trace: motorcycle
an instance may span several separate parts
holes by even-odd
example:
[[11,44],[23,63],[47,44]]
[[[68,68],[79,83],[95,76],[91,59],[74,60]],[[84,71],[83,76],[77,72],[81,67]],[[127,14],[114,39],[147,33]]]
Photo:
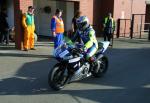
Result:
[[81,48],[83,47],[79,44],[73,45],[68,45],[65,43],[64,43],[54,50],[54,55],[58,62],[50,71],[48,75],[48,83],[51,88],[55,90],[59,90],[63,89],[65,85],[71,82],[83,79],[92,75],[95,77],[101,77],[105,74],[108,69],[108,60],[107,56],[104,55],[104,53],[107,49],[109,45],[109,42],[105,41],[106,42],[99,42],[98,45],[98,49],[94,56],[90,58],[91,59],[87,61],[85,58],[85,53]]

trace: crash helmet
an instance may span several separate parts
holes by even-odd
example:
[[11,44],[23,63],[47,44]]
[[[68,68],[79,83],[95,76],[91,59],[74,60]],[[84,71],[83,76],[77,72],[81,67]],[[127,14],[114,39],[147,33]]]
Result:
[[80,16],[76,21],[76,22],[78,29],[83,31],[84,30],[88,28],[89,26],[89,19],[85,16]]

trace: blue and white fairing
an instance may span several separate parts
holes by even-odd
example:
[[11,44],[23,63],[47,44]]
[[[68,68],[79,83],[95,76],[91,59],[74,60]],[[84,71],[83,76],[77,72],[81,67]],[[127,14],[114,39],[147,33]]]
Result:
[[100,43],[104,44],[103,45],[103,46],[102,49],[103,47],[102,53],[104,53],[107,49],[110,43],[109,41],[104,41]]
[[59,58],[64,60],[68,60],[69,63],[71,63],[79,61],[81,58],[82,57],[75,57],[75,59],[72,55],[72,53],[71,55],[69,49],[74,48],[74,46],[72,45],[67,45],[64,43],[62,44],[58,47],[56,49],[55,48],[53,53],[54,57]]

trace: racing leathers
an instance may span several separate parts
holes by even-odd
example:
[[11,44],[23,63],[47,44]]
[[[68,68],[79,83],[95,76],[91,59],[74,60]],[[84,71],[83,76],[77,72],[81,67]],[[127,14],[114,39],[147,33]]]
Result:
[[77,38],[79,36],[83,42],[84,45],[83,50],[84,50],[86,54],[86,58],[87,60],[95,54],[98,48],[98,43],[95,35],[95,31],[92,27],[92,26],[89,25],[89,27],[82,31],[78,29],[75,34],[73,38],[72,39],[73,43]]

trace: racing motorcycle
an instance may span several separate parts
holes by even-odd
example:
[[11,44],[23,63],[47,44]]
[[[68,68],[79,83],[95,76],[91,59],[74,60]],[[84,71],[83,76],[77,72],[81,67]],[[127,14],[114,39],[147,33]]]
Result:
[[58,63],[54,65],[54,66],[50,71],[48,75],[48,83],[51,88],[55,90],[59,90],[63,89],[65,85],[71,82],[83,79],[84,78],[91,76],[98,77],[102,77],[106,72],[108,68],[108,59],[104,54],[104,53],[107,49],[109,45],[109,42],[105,41],[106,42],[99,42],[98,45],[98,49],[94,56],[92,57],[88,60],[85,59],[85,55],[86,55],[81,48],[82,48],[82,45],[78,44],[74,45],[69,45],[65,43],[64,43],[54,50],[54,55],[58,62]]

